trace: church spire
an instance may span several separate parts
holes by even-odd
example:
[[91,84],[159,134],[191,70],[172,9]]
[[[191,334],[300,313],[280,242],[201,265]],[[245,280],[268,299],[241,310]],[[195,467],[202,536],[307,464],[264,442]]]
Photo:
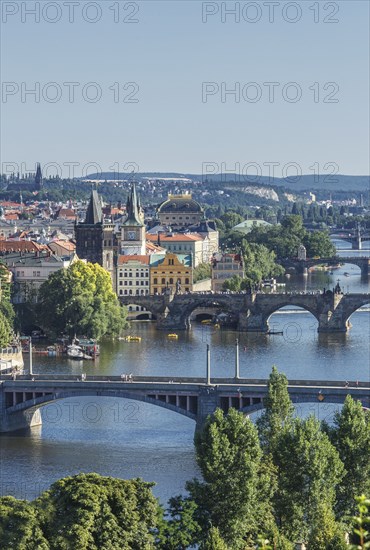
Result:
[[94,225],[102,223],[103,221],[102,205],[98,194],[96,190],[92,190],[89,204],[86,213],[85,224]]
[[35,177],[35,185],[37,189],[40,189],[42,186],[42,176],[41,167],[40,163],[37,163],[37,165]]
[[135,183],[133,183],[131,189],[130,193],[128,197],[126,206],[127,210],[127,217],[123,225],[135,225],[144,226],[140,218],[140,208],[138,198],[137,196]]

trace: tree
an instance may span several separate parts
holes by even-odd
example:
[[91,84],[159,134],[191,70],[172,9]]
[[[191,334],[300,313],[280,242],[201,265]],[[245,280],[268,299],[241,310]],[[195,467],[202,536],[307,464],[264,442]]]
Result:
[[335,446],[344,465],[346,473],[338,489],[337,500],[338,498],[337,511],[339,516],[346,518],[348,523],[356,510],[355,496],[363,494],[370,494],[370,415],[362,409],[362,405],[360,401],[355,401],[349,394],[341,411],[336,413],[334,417],[334,425],[332,429],[329,429],[331,440]]
[[226,279],[223,284],[223,287],[222,285],[223,290],[229,290],[235,292],[239,292],[243,289],[243,285],[244,279],[238,275],[233,275],[230,279]]
[[187,489],[198,507],[198,519],[206,535],[211,526],[217,527],[226,544],[236,549],[245,547],[245,542],[250,535],[256,535],[258,530],[258,521],[265,521],[259,514],[260,502],[258,491],[258,475],[260,460],[262,455],[259,443],[257,430],[249,418],[231,408],[226,416],[220,408],[208,419],[203,431],[195,437],[195,442],[198,464],[201,470],[204,481],[193,480],[187,483]]
[[303,239],[303,243],[306,248],[308,257],[318,256],[321,257],[332,257],[336,255],[336,249],[330,240],[329,233],[326,231],[316,231],[311,233],[307,232]]
[[268,386],[268,391],[267,396],[264,401],[265,408],[264,412],[258,420],[257,425],[260,437],[261,445],[266,453],[271,452],[275,447],[278,437],[281,433],[286,423],[292,421],[294,410],[288,391],[288,382],[286,376],[278,371],[277,367],[273,365],[272,371],[269,377]]
[[161,524],[158,537],[159,539],[159,545],[162,550],[185,550],[197,543],[201,534],[200,527],[195,519],[197,506],[193,500],[180,496],[170,498],[165,520]]
[[196,282],[211,278],[211,264],[209,263],[200,263],[194,270],[193,275],[193,280],[195,284]]
[[0,548],[6,549],[29,550],[49,550],[50,546],[41,529],[36,509],[32,504],[26,501],[18,500],[10,496],[0,497]]
[[328,541],[335,536],[333,517],[333,510],[336,493],[336,488],[343,478],[344,468],[337,451],[330,441],[328,437],[321,429],[319,422],[312,416],[305,420],[297,418],[285,425],[274,450],[274,461],[279,470],[278,477],[278,489],[274,498],[276,514],[283,533],[291,540],[300,540],[307,541],[311,530],[325,518],[325,522],[329,530]]
[[40,524],[52,550],[68,550],[72,548],[83,550],[97,550],[103,548],[110,550],[131,550],[154,549],[155,531],[160,513],[159,506],[151,491],[153,484],[137,479],[127,481],[91,473],[67,477],[56,482],[34,502],[40,517]]
[[95,338],[99,338],[105,335],[117,335],[126,324],[126,310],[120,306],[112,287],[111,279],[109,273],[97,264],[86,263],[78,260],[65,269],[61,270],[51,275],[47,281],[41,286],[39,293],[39,312],[40,324],[47,331],[51,331],[56,335],[67,331],[71,336],[77,333],[86,335]]
[[228,550],[228,547],[221,537],[219,531],[216,527],[211,527],[208,534],[207,538],[204,543],[200,546],[200,550]]
[[0,310],[0,348],[7,347],[9,344],[12,338],[12,329],[3,313]]

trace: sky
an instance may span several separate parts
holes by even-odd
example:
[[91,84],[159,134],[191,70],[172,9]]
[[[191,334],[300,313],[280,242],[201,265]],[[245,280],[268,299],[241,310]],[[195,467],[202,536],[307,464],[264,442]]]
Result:
[[282,177],[304,173],[369,175],[369,1],[235,2],[204,2],[200,0],[138,1],[9,1],[1,0],[1,165],[3,173],[33,171],[37,161],[42,163],[44,175],[80,176],[99,170],[120,172],[149,171],[205,174],[234,171],[247,175],[260,174]]

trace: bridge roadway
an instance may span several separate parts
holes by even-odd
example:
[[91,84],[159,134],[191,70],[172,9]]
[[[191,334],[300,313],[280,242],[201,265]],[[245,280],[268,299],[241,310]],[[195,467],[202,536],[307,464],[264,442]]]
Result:
[[346,241],[351,243],[353,250],[362,250],[362,242],[370,240],[370,232],[367,230],[363,231],[358,228],[354,230],[344,230],[346,229],[339,230],[330,230],[330,237],[334,237],[340,240]]
[[364,278],[370,274],[370,257],[364,256],[353,257],[349,256],[345,257],[333,256],[334,257],[312,258],[307,258],[306,260],[290,259],[280,259],[276,261],[285,268],[294,268],[299,273],[304,273],[310,268],[316,265],[327,264],[325,265],[350,264],[355,265],[359,267],[361,271],[361,276]]
[[293,306],[302,308],[310,312],[318,320],[318,332],[346,332],[350,326],[349,318],[356,310],[370,302],[370,294],[363,293],[353,294],[316,293],[311,292],[307,293],[273,293],[269,294],[261,293],[248,294],[244,293],[193,293],[169,295],[125,296],[118,297],[122,304],[142,306],[157,317],[157,328],[169,331],[190,329],[190,319],[195,309],[213,308],[217,307],[220,311],[229,313],[236,321],[239,331],[252,332],[269,332],[269,318],[275,312],[285,306]]
[[[232,407],[248,414],[264,408],[264,399],[267,394],[267,380],[259,379],[212,378],[209,382],[204,378],[175,377],[171,378],[157,377],[134,377],[133,382],[125,382],[118,376],[87,376],[82,382],[81,377],[62,375],[21,375],[15,380],[9,375],[1,375],[0,380],[0,432],[10,432],[41,424],[40,408],[55,401],[73,397],[108,397],[132,399],[163,407],[193,419],[196,423],[196,429],[201,429],[208,415],[213,413],[218,406],[226,412]],[[370,408],[370,382],[321,381],[313,380],[289,380],[288,389],[293,403],[343,403],[348,394],[361,401],[364,407]]]

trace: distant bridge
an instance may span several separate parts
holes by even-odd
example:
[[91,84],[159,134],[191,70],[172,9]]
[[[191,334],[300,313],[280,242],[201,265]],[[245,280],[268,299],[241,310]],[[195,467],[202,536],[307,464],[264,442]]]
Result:
[[338,239],[346,241],[351,243],[353,250],[361,250],[363,241],[370,241],[370,230],[363,231],[359,228],[357,228],[353,230],[348,230],[344,229],[340,230],[330,230],[330,237],[334,237]]
[[286,269],[293,268],[299,273],[303,273],[310,268],[316,265],[326,264],[327,265],[336,265],[340,263],[342,264],[346,263],[358,266],[361,270],[361,276],[364,277],[368,276],[370,272],[370,257],[346,257],[332,256],[334,257],[314,258],[307,258],[306,260],[290,259],[279,259],[278,263]]
[[[134,382],[125,382],[116,376],[103,377],[87,376],[85,381],[76,380],[76,376],[60,375],[49,375],[21,376],[14,380],[9,376],[3,375],[0,379],[0,432],[10,432],[42,424],[40,412],[41,407],[59,400],[76,397],[109,397],[131,399],[156,405],[186,416],[196,421],[196,429],[201,429],[208,415],[213,413],[218,407],[227,412],[231,407],[248,414],[264,408],[264,400],[267,394],[267,380],[229,378],[231,379],[178,378],[171,379],[160,377],[135,377]],[[288,390],[294,404],[317,402],[342,404],[348,394],[360,401],[365,408],[370,408],[370,384],[366,382],[352,383],[350,387],[344,382],[290,380]]]
[[192,293],[177,295],[119,296],[122,305],[134,304],[145,307],[149,311],[156,316],[157,328],[164,330],[184,330],[190,328],[190,319],[193,311],[198,308],[218,308],[222,311],[228,313],[236,320],[239,331],[252,332],[269,332],[269,318],[273,313],[286,306],[296,306],[308,311],[318,320],[318,332],[346,332],[349,327],[349,318],[359,308],[370,303],[370,294],[335,294],[331,292],[327,294],[319,293],[278,293],[272,294],[256,293],[252,294],[236,293],[220,293],[216,294],[208,293]]

